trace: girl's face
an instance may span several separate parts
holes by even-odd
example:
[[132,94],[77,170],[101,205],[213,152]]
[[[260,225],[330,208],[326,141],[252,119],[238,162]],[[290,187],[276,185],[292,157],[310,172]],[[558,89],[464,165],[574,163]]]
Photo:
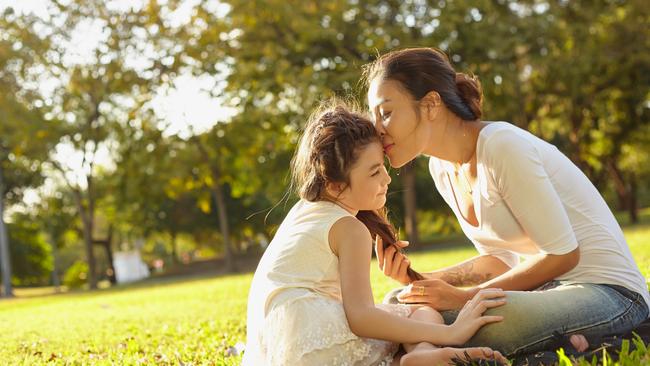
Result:
[[360,149],[357,161],[349,171],[350,183],[339,195],[335,195],[337,201],[348,210],[356,214],[356,211],[365,210],[374,210],[382,208],[385,205],[388,186],[391,180],[384,165],[384,156],[382,147],[380,143],[372,143]]
[[381,135],[384,152],[388,157],[392,167],[398,168],[412,160],[424,151],[430,134],[430,124],[420,118],[421,113],[417,110],[421,104],[414,100],[410,94],[402,88],[399,82],[392,80],[382,80],[376,77],[370,84],[368,95],[368,101],[371,113],[374,117],[374,126]]

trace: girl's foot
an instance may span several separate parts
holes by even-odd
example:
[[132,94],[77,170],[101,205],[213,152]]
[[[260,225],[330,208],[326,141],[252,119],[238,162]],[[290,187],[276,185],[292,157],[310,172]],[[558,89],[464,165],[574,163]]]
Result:
[[586,351],[589,347],[589,344],[587,340],[583,335],[579,334],[573,334],[575,335],[571,335],[569,339],[571,344],[578,352],[582,352]]
[[421,350],[415,350],[403,356],[400,361],[400,366],[439,365],[454,365],[454,360],[467,361],[483,359],[490,360],[495,360],[500,363],[504,364],[508,364],[508,360],[499,352],[487,347],[455,348],[446,347],[444,348]]

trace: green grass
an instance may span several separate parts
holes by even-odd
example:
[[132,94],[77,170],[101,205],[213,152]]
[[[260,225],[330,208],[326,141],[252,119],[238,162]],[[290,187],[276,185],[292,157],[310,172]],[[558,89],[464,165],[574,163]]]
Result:
[[[229,356],[229,348],[245,340],[245,314],[247,295],[252,273],[222,277],[152,282],[97,291],[42,296],[36,291],[24,293],[30,296],[0,301],[0,322],[2,329],[0,336],[0,363],[10,365],[113,365],[238,365],[241,356]],[[644,210],[644,224],[625,227],[625,235],[646,279],[650,276],[650,220],[646,220],[650,211]],[[416,252],[410,256],[415,268],[423,269],[447,266],[475,255],[472,247],[458,247],[441,250]],[[373,260],[371,274],[375,300],[380,301],[385,293],[397,284],[382,275]],[[650,364],[650,352],[642,350],[624,357],[623,362],[631,365]]]

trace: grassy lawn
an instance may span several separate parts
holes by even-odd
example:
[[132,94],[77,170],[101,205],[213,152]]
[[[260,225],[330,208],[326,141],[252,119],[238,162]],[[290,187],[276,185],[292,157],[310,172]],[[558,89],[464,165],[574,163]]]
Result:
[[[245,340],[245,314],[247,293],[252,273],[214,278],[199,278],[119,287],[100,291],[41,296],[36,292],[27,297],[0,301],[0,322],[2,329],[0,336],[0,363],[10,365],[70,365],[103,364],[136,365],[143,364],[168,365],[238,365],[241,356],[229,356],[231,347]],[[645,277],[650,279],[650,210],[645,209],[643,224],[625,227],[626,237]],[[411,257],[416,269],[425,269],[446,266],[475,255],[471,246],[441,250],[414,252]],[[384,294],[397,284],[379,273],[373,260],[372,279],[375,300],[380,301]],[[645,353],[645,364],[650,365],[650,353]]]

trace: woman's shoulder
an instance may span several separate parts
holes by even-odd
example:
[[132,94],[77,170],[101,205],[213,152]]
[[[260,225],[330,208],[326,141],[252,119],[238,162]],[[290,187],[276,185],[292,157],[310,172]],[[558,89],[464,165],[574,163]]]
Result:
[[529,132],[510,123],[500,121],[498,122],[490,122],[480,131],[477,146],[477,151],[479,155],[484,160],[496,157],[500,158],[504,156],[508,156],[521,153],[534,147],[536,143],[536,138]]
[[503,121],[495,121],[491,122],[485,122],[485,125],[479,133],[479,144],[482,140],[484,144],[488,142],[493,143],[505,139],[516,137],[525,139],[527,133],[529,132],[511,123]]

